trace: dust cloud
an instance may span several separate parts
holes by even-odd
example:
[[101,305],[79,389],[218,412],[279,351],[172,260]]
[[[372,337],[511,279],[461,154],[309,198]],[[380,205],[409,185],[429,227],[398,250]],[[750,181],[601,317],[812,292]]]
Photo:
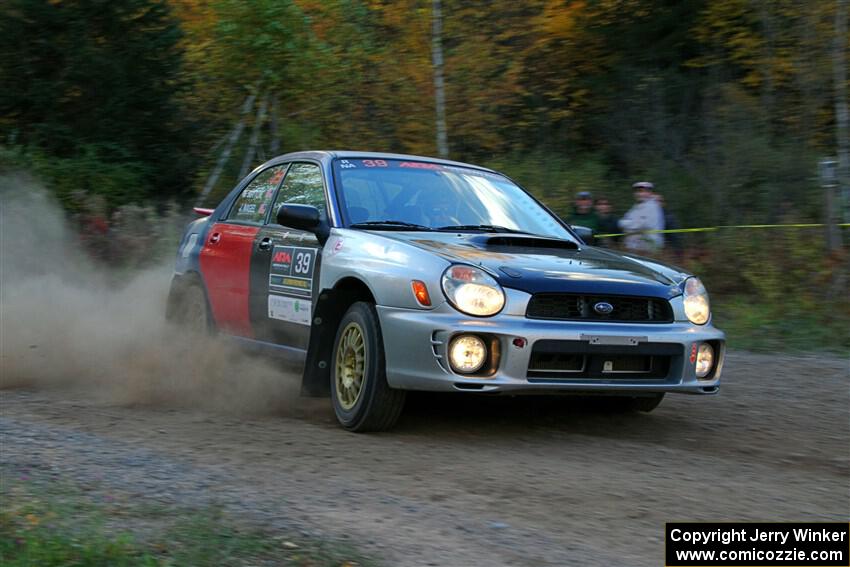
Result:
[[220,339],[188,335],[165,321],[164,314],[171,273],[170,258],[159,266],[131,274],[95,263],[84,253],[78,237],[70,227],[61,209],[38,184],[24,176],[0,175],[0,388],[67,388],[82,391],[85,395],[107,403],[203,408],[236,413],[282,413],[296,408],[300,378],[278,362],[246,353]]

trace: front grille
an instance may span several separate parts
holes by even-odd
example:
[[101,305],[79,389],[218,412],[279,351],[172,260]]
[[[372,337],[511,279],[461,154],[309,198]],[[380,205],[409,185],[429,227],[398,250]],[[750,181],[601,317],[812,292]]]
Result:
[[661,355],[592,354],[578,355],[554,355],[550,353],[536,353],[532,354],[528,371],[528,378],[532,381],[544,381],[570,379],[613,380],[656,380],[666,378],[669,372],[671,356]]
[[643,343],[633,347],[592,345],[585,341],[540,340],[534,343],[526,376],[530,382],[545,382],[571,380],[589,381],[639,381],[643,380],[666,381],[671,379],[670,370],[682,364],[683,349],[681,345],[670,343]]
[[[537,319],[628,322],[668,323],[673,321],[672,308],[667,300],[657,298],[605,295],[596,295],[561,293],[539,293],[534,295],[529,302],[526,314],[528,318]],[[606,303],[614,308],[609,313],[599,313],[593,307],[600,303]]]

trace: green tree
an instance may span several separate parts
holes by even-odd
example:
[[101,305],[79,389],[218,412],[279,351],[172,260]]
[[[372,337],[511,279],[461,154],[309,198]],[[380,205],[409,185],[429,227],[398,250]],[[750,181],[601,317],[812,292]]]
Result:
[[[116,166],[124,164],[139,174],[133,178],[142,186],[129,188],[129,198],[152,196],[170,197],[188,192],[187,173],[191,171],[193,151],[189,141],[191,134],[174,95],[181,89],[181,54],[177,45],[182,33],[167,4],[158,0],[126,0],[119,2],[100,0],[7,0],[0,10],[0,124],[3,128],[2,142],[35,149],[49,160],[78,160],[88,168],[99,161]],[[93,186],[76,188],[98,193],[102,188]]]

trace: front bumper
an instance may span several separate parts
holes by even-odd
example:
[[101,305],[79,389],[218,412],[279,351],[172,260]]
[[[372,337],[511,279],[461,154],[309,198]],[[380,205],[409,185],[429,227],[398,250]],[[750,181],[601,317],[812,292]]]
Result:
[[[712,394],[718,390],[725,351],[725,334],[710,325],[699,326],[679,321],[668,324],[637,324],[538,320],[516,313],[504,312],[489,318],[466,317],[445,303],[432,310],[416,310],[377,306],[384,342],[388,384],[392,387],[409,390],[445,391],[506,392],[516,394],[566,391],[633,394],[665,392]],[[538,341],[540,348],[561,344],[573,351],[577,350],[597,360],[612,356],[651,353],[665,353],[665,368],[661,375],[650,377],[624,373],[598,373],[576,377],[549,378],[529,370],[532,354]],[[448,362],[447,350],[450,339],[458,333],[473,333],[492,338],[499,352],[495,373],[485,377],[471,377],[453,372]],[[697,379],[690,355],[693,344],[710,341],[715,348],[715,363],[708,379]]]

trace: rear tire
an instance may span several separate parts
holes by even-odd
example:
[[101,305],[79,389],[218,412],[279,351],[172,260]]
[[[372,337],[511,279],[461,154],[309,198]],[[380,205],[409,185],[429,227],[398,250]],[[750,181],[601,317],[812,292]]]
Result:
[[192,334],[202,335],[209,335],[211,330],[209,310],[204,292],[199,284],[194,282],[187,285],[179,296],[177,310],[177,321],[179,325]]
[[406,395],[406,391],[389,388],[386,378],[386,368],[381,330],[376,310],[372,304],[358,301],[352,305],[340,321],[332,353],[330,378],[331,396],[335,413],[339,422],[345,429],[355,432],[380,431],[390,429],[397,421],[403,408]]

